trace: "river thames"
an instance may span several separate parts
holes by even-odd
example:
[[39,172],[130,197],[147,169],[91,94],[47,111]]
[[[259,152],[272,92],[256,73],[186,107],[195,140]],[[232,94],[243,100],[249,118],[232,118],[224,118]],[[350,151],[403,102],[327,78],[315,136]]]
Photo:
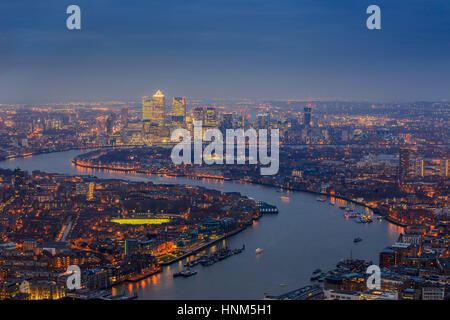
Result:
[[[87,170],[73,166],[70,160],[77,155],[86,152],[77,150],[14,159],[0,162],[0,167],[12,169],[19,168],[30,172],[34,170],[72,175],[92,175],[101,178],[114,178],[137,181],[151,181],[155,183],[181,184],[195,186],[202,186],[226,192],[239,192],[243,195],[275,205],[279,208],[279,215],[265,215],[250,227],[217,245],[232,248],[247,246],[245,251],[208,267],[197,266],[198,275],[188,278],[173,278],[172,273],[183,269],[184,260],[163,268],[162,272],[136,283],[116,286],[112,292],[129,294],[136,291],[139,299],[261,299],[265,293],[272,295],[284,293],[309,284],[312,271],[318,268],[327,271],[334,268],[338,261],[350,257],[372,261],[377,265],[379,252],[396,241],[403,229],[388,222],[375,220],[370,224],[360,224],[344,217],[344,211],[334,205],[330,205],[330,199],[324,202],[318,202],[315,195],[309,193],[280,191],[274,188],[231,181],[211,180],[200,180],[176,177],[147,176],[138,174]],[[263,248],[262,254],[255,255],[255,248]],[[352,239],[362,237],[362,241],[355,244]],[[355,211],[362,211],[366,209],[356,207]],[[215,250],[214,246],[207,250]]]

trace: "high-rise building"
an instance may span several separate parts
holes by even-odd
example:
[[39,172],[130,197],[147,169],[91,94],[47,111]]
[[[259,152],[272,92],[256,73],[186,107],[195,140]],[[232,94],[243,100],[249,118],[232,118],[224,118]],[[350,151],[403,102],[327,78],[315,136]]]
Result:
[[186,114],[186,107],[185,98],[183,97],[173,97],[172,108],[172,121],[177,122],[185,122]]
[[143,123],[140,121],[130,121],[132,122],[128,122],[127,126],[126,126],[124,131],[123,134],[129,138],[130,138],[133,136],[136,138],[138,136],[142,133],[143,129]]
[[312,109],[310,104],[308,104],[308,106],[304,108],[304,115],[303,122],[304,126],[311,126],[311,115]]
[[204,126],[209,127],[216,127],[217,125],[217,117],[216,108],[214,107],[206,107],[205,111],[204,112]]
[[449,159],[442,159],[440,162],[440,166],[441,166],[440,170],[441,176],[445,177],[449,177]]
[[270,120],[268,112],[263,114],[259,114],[257,115],[258,127],[259,128],[263,129],[264,128],[268,128],[270,124]]
[[204,122],[204,108],[202,107],[194,107],[192,111],[192,120],[195,121],[200,121]]
[[165,101],[165,97],[163,93],[159,90],[151,97],[143,97],[143,113],[142,117],[143,121],[147,121],[161,126],[164,125],[166,112]]
[[222,115],[222,128],[225,129],[232,129],[233,127],[234,121],[233,117],[233,113],[229,112],[224,112]]
[[398,167],[399,172],[399,176],[400,180],[404,180],[407,176],[409,171],[410,161],[410,150],[406,147],[402,147],[400,148],[399,157],[399,169]]
[[424,177],[424,159],[417,159],[416,162],[415,172],[417,176]]
[[109,136],[113,134],[113,127],[114,125],[113,120],[111,116],[108,116],[105,123],[105,134]]
[[88,186],[87,200],[90,201],[93,199],[94,195],[95,184],[92,182],[90,182]]
[[128,122],[128,106],[124,106],[121,110],[120,117],[120,121],[121,119],[122,124],[126,125]]
[[238,117],[238,126],[245,129],[247,128],[249,123],[247,119],[248,113],[247,115],[246,109],[239,109],[240,113]]

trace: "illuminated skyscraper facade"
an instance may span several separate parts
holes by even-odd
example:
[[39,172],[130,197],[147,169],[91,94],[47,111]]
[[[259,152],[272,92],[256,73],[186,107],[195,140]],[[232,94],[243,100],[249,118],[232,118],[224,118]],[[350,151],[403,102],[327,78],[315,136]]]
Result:
[[399,176],[400,180],[404,180],[407,176],[409,172],[410,160],[410,151],[409,149],[405,147],[401,147],[400,149],[399,156],[399,169],[398,167],[399,172]]
[[121,110],[120,117],[121,122],[125,125],[128,123],[129,116],[128,115],[128,106],[124,106]]
[[424,177],[425,174],[424,169],[424,159],[416,159],[416,163],[415,170],[416,176]]
[[217,112],[215,107],[206,107],[205,111],[204,112],[204,126],[209,127],[216,127],[217,125]]
[[226,112],[222,114],[222,128],[225,129],[232,129],[233,127],[234,122],[233,115],[231,112]]
[[307,108],[306,106],[304,109],[304,126],[306,126],[310,127],[311,125],[311,113],[312,109],[309,104]]
[[192,111],[192,120],[195,121],[200,121],[204,122],[204,108],[202,107],[194,107]]
[[269,115],[268,113],[263,113],[265,114],[258,114],[257,117],[258,128],[264,129],[262,128],[268,128],[270,124]]
[[185,98],[183,97],[173,97],[172,106],[172,121],[179,123],[184,122],[185,122],[186,116],[186,107]]
[[92,182],[90,182],[88,186],[87,200],[89,201],[93,200],[94,196],[94,194],[95,184]]
[[441,161],[440,168],[440,172],[443,177],[449,177],[449,160],[447,159],[442,159]]
[[143,97],[143,115],[142,117],[143,121],[152,122],[150,123],[156,124],[160,126],[164,125],[165,121],[166,110],[165,101],[165,97],[163,93],[159,90],[151,97]]

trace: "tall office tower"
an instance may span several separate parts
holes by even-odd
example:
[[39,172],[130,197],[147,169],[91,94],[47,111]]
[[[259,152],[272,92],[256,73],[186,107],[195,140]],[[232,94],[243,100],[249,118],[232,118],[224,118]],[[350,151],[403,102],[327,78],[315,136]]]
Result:
[[424,159],[417,159],[416,162],[415,172],[417,176],[424,177]]
[[192,113],[192,120],[195,121],[200,121],[204,122],[205,119],[204,114],[204,108],[202,107],[194,107]]
[[180,123],[181,122],[185,122],[186,114],[186,107],[185,98],[183,97],[173,97],[172,106],[172,121]]
[[166,112],[165,107],[165,97],[159,89],[152,97],[143,97],[143,115],[142,117],[143,121],[147,121],[161,126],[164,125]]
[[206,107],[206,109],[204,115],[204,126],[209,127],[216,127],[217,125],[217,117],[216,108],[214,107]]
[[240,109],[240,114],[238,118],[238,125],[243,128],[245,129],[247,126],[248,122],[246,118],[247,116],[246,109]]
[[120,121],[121,119],[122,124],[126,125],[128,122],[128,106],[124,106],[121,110],[120,117]]
[[406,147],[401,147],[399,153],[399,176],[400,180],[404,180],[407,176],[409,171],[410,159],[410,150]]
[[233,117],[233,113],[229,112],[226,112],[222,114],[222,128],[225,129],[232,129],[233,127],[233,122],[234,124]]
[[440,165],[441,165],[440,172],[443,177],[449,177],[449,159],[442,159]]
[[95,184],[93,182],[89,182],[87,196],[87,200],[90,201],[93,199],[94,195]]
[[267,113],[263,113],[265,114],[259,114],[257,115],[258,127],[262,129],[264,128],[268,128],[270,124],[269,114]]
[[114,125],[113,120],[111,116],[108,116],[105,123],[105,134],[109,136],[113,134],[113,127]]
[[303,122],[304,126],[311,126],[311,113],[312,109],[310,104],[309,103],[307,107],[304,107],[304,117]]

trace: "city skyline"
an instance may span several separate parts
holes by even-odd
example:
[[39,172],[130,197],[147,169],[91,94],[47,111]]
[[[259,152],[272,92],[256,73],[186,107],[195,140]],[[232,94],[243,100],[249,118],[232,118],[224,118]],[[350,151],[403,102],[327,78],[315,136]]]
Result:
[[0,70],[0,103],[42,103],[54,101],[125,99],[146,95],[150,88],[160,87],[168,96],[188,96],[210,98],[322,99],[392,102],[449,99],[449,81],[446,75],[450,70],[449,52],[450,36],[449,24],[442,12],[448,12],[450,4],[444,0],[416,1],[379,2],[382,12],[382,30],[368,30],[364,24],[368,16],[365,12],[370,1],[349,1],[343,4],[332,1],[259,1],[255,7],[255,1],[189,1],[147,2],[133,5],[120,0],[112,4],[106,1],[98,1],[94,4],[81,0],[76,3],[81,7],[82,23],[81,30],[70,31],[65,27],[66,11],[69,1],[23,2],[4,1],[0,6],[0,43],[2,47]]
[[[244,110],[239,102],[228,107],[196,104],[186,113],[184,97],[169,99],[163,91],[156,89],[138,105],[109,108],[100,103],[93,105],[49,105],[44,107],[8,106],[0,110],[0,300],[79,299],[232,299],[299,300],[448,299],[449,160],[448,137],[450,104],[446,103],[428,103],[368,106],[364,103],[249,103]],[[245,130],[249,137],[249,157],[242,162],[233,160],[234,149],[215,147],[214,154],[208,142],[184,150],[181,164],[172,156],[180,144],[170,138],[180,128],[187,135],[199,135],[204,128],[215,132],[214,143],[223,144],[222,135]],[[270,142],[270,167],[267,162],[267,143],[258,138],[258,143],[251,143],[250,133],[273,129],[280,132]],[[369,269],[383,271],[379,288],[370,287]],[[252,145],[259,146],[258,163],[252,152]],[[195,159],[202,155],[203,161],[192,163],[192,150]],[[196,127],[197,121],[203,121],[203,128]],[[272,172],[263,171],[275,165]]]

